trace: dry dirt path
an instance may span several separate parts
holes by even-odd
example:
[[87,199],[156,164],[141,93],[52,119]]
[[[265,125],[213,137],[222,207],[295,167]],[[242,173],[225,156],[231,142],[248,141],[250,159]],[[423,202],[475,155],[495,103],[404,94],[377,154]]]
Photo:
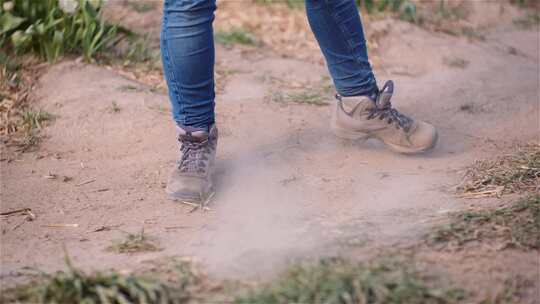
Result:
[[[44,131],[47,137],[38,152],[19,155],[15,161],[1,163],[2,211],[26,207],[31,208],[38,218],[13,230],[21,218],[12,217],[2,220],[1,276],[11,278],[26,265],[49,271],[64,268],[64,245],[75,264],[85,269],[134,268],[144,262],[170,256],[195,256],[212,274],[262,276],[277,269],[292,258],[320,256],[355,249],[369,250],[374,247],[417,240],[435,220],[447,212],[472,204],[454,197],[451,187],[460,181],[457,171],[477,158],[484,158],[516,142],[538,139],[539,115],[539,40],[537,32],[510,28],[494,30],[484,41],[470,42],[460,38],[430,33],[399,22],[383,40],[380,47],[384,64],[377,72],[379,81],[391,78],[398,84],[394,104],[404,112],[434,123],[440,130],[440,143],[433,152],[419,156],[404,156],[390,152],[377,142],[355,143],[335,139],[328,128],[329,107],[274,102],[269,96],[290,91],[289,87],[316,87],[327,84],[325,67],[292,59],[243,57],[241,52],[219,48],[218,57],[232,72],[223,91],[217,98],[218,124],[221,132],[217,165],[217,193],[211,204],[212,211],[188,213],[190,208],[167,200],[162,189],[177,154],[174,128],[168,113],[168,98],[102,67],[72,62],[63,62],[51,68],[42,78],[37,92],[38,106],[58,116]],[[126,232],[136,233],[143,229],[146,235],[156,238],[163,251],[127,255],[105,251],[111,242],[125,237]],[[459,57],[470,63],[464,68],[451,67],[443,62]],[[78,224],[78,227],[46,227],[51,224]],[[113,102],[121,109],[117,112],[110,110]],[[58,175],[57,179],[43,178],[50,173]],[[114,228],[97,232],[103,226]],[[73,178],[64,183],[63,176]]]

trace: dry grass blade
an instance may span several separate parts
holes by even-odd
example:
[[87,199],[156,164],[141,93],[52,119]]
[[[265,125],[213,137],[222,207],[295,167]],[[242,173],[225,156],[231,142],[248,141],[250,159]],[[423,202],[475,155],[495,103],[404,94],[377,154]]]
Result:
[[43,227],[56,228],[75,228],[79,227],[79,224],[46,224],[48,225],[43,225]]
[[532,144],[520,147],[516,153],[505,155],[493,160],[488,160],[478,161],[466,170],[463,183],[456,188],[460,197],[473,198],[493,196],[499,196],[503,194],[527,192],[534,192],[540,190],[540,144]]
[[540,249],[540,194],[523,199],[512,205],[492,210],[466,211],[457,213],[451,215],[451,222],[447,225],[437,229],[428,236],[429,243],[433,245],[447,247],[458,248],[467,243],[472,242],[484,242],[489,241],[497,243],[500,250],[511,246],[529,249]]
[[30,108],[30,102],[33,98],[32,90],[39,76],[47,65],[39,64],[39,58],[31,56],[20,56],[8,55],[0,50],[0,135],[2,139],[8,147],[16,147],[15,152],[25,152],[35,150],[41,141],[40,131],[43,123],[54,118],[51,114],[40,110],[36,111]]
[[82,186],[87,184],[92,183],[96,181],[96,179],[91,179],[77,184],[74,186]]
[[188,206],[192,208],[188,211],[188,213],[192,213],[200,209],[200,210],[204,212],[213,210],[212,209],[208,207],[208,206],[215,194],[215,192],[210,192],[207,196],[203,197],[199,204],[197,203],[185,201],[180,201],[180,203]]

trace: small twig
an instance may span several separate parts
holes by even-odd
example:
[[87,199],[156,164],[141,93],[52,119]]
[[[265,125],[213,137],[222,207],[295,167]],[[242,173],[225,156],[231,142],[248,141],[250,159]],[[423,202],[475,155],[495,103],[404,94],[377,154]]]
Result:
[[101,226],[93,230],[93,232],[96,232],[109,231],[120,226],[121,225],[114,225],[108,226],[105,225]]
[[36,218],[35,214],[30,211],[30,209],[28,209],[24,211],[26,215],[21,222],[16,225],[12,228],[12,232],[13,231],[21,226],[26,222],[32,221],[36,219]]
[[97,181],[94,179],[90,179],[92,180],[88,180],[75,185],[76,186],[80,186],[91,183]]
[[44,176],[43,177],[43,178],[50,179],[56,179],[58,176],[55,174],[48,172],[48,174]]
[[201,209],[203,212],[212,210],[206,206],[208,206],[215,194],[215,192],[211,192],[203,202],[202,201],[201,207],[202,207]]
[[59,228],[64,228],[71,227],[75,228],[79,226],[79,224],[49,224],[47,225],[42,225],[42,227]]
[[26,212],[31,211],[31,208],[22,208],[24,209],[20,209],[4,212],[0,213],[0,215],[5,216],[14,214],[18,213],[22,213]]
[[163,228],[167,230],[182,229],[188,229],[192,227],[186,226],[170,226],[169,227],[165,227]]
[[199,207],[199,204],[197,204],[185,201],[181,201],[182,204],[185,204],[192,207]]

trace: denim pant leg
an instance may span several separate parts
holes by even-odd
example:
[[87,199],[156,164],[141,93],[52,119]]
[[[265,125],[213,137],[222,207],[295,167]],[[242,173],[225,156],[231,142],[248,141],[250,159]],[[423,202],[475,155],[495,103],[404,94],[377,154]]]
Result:
[[325,58],[336,89],[341,96],[371,95],[377,88],[376,81],[368,59],[367,48],[362,25],[356,4],[354,0],[306,0],[306,9],[309,23]]
[[173,117],[178,125],[207,129],[214,121],[215,94],[214,89],[214,70],[215,54],[212,25],[216,6],[215,0],[165,0],[161,36],[161,53],[165,77],[168,85]]

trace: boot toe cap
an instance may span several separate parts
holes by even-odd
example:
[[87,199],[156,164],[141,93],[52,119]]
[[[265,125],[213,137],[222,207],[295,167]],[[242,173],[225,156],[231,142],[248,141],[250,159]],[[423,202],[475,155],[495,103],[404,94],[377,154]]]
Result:
[[430,149],[434,147],[438,140],[438,133],[436,128],[432,125],[426,122],[418,121],[414,132],[410,137],[410,141],[415,150],[418,150],[418,152],[422,152]]
[[169,197],[170,198],[176,200],[196,201],[200,201],[207,187],[206,186],[207,183],[204,178],[192,176],[183,176],[174,172],[169,179],[167,186],[165,190]]

